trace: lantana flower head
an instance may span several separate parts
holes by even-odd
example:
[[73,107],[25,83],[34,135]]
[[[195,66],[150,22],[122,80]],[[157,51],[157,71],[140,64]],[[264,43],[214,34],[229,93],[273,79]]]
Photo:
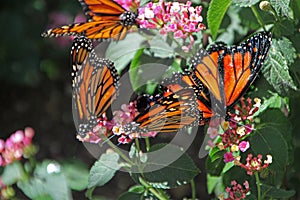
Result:
[[173,33],[173,37],[176,38],[189,39],[191,43],[187,46],[181,47],[186,51],[193,45],[194,41],[192,34],[200,31],[205,29],[203,22],[202,24],[203,19],[201,15],[202,10],[202,6],[192,7],[191,2],[187,0],[186,4],[177,2],[164,2],[162,0],[156,3],[150,2],[144,7],[140,8],[137,21],[141,28],[159,29],[159,34],[165,35],[169,33]]
[[221,199],[228,200],[241,200],[246,198],[246,196],[250,189],[249,190],[249,185],[248,181],[245,181],[243,184],[243,186],[239,184],[238,184],[235,180],[231,181],[231,187],[227,187],[226,189],[226,193],[227,194],[223,195],[227,197]]
[[113,118],[110,120],[107,119],[106,115],[104,115],[98,119],[98,123],[93,129],[93,130],[86,134],[84,138],[77,134],[77,137],[80,141],[84,142],[97,143],[101,142],[103,137],[113,136],[118,138],[118,142],[121,144],[126,144],[132,141],[133,139],[143,137],[155,137],[158,132],[152,132],[142,131],[138,128],[138,124],[134,122],[135,117],[138,115],[138,111],[137,111],[135,102],[130,102],[129,104],[125,104],[121,105],[121,110],[113,111]]
[[237,157],[235,163],[237,165],[243,168],[247,171],[247,174],[251,175],[255,172],[259,172],[268,167],[272,162],[272,157],[271,155],[267,155],[265,160],[262,160],[262,158],[263,158],[261,154],[258,154],[257,157],[255,157],[251,154],[248,154],[247,158],[246,159],[246,163],[244,164],[240,162],[240,157]]
[[24,130],[19,130],[12,134],[11,134],[9,138],[5,140],[1,139],[0,140],[0,166],[5,166],[12,163],[17,160],[19,160],[23,157],[27,157],[31,155],[25,155],[31,151],[27,150],[32,147],[32,139],[34,135],[34,131],[32,128],[28,127],[23,131]]

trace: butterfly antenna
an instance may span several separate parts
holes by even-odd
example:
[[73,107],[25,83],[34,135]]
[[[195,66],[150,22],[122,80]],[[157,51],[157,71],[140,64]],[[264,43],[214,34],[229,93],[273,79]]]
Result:
[[117,135],[112,134],[114,135],[112,135],[107,138],[105,138],[107,139],[103,141],[102,144],[102,145],[106,143],[107,141],[112,139],[112,138],[116,136]]
[[241,120],[240,122],[235,120],[231,118],[229,119],[232,123],[233,122],[239,125],[240,126],[244,127],[252,131],[255,130],[257,130],[251,126],[250,128],[249,126],[242,124]]

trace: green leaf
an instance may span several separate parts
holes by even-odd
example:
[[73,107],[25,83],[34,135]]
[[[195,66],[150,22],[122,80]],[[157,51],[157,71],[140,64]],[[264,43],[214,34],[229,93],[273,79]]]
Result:
[[116,67],[119,72],[123,70],[130,62],[133,58],[137,51],[142,48],[145,38],[140,35],[141,34],[135,33],[129,33],[124,40],[111,42],[106,51],[105,56],[105,57],[110,59],[115,62],[114,63]]
[[152,89],[156,86],[148,86],[150,85],[154,85],[161,81],[162,77],[162,76],[168,68],[168,66],[172,64],[173,60],[173,59],[168,58],[170,59],[165,58],[165,59],[155,57],[144,54],[143,54],[142,50],[138,50],[133,60],[133,61],[137,60],[136,61],[131,63],[130,68],[129,75],[130,73],[130,80],[132,85],[135,92],[141,93],[145,93],[147,89]]
[[164,167],[160,169],[152,172],[144,173],[144,179],[151,185],[156,188],[160,188],[164,189],[173,188],[177,187],[183,184],[187,184],[191,180],[198,174],[199,174],[199,170],[196,166],[191,158],[178,147],[174,145],[156,144],[151,147],[150,151],[154,151],[163,148],[167,148],[168,153],[167,157],[171,157],[174,155],[181,155],[177,160],[167,165],[160,161],[167,155],[161,155],[163,156],[158,155],[154,157],[150,156],[148,160],[144,169],[146,171],[151,171],[151,169],[155,169],[158,167]]
[[141,194],[138,194],[130,192],[125,192],[127,193],[123,193],[118,199],[119,200],[140,200],[144,199]]
[[207,19],[208,26],[214,39],[216,39],[218,31],[224,16],[231,3],[231,0],[212,0],[210,3],[208,10]]
[[262,105],[260,106],[258,111],[254,114],[254,118],[256,116],[258,116],[269,108],[275,108],[280,109],[284,107],[284,106],[288,107],[288,99],[280,96],[276,93],[269,91],[268,92],[271,96],[268,98],[263,97]]
[[275,10],[278,15],[281,16],[288,16],[289,8],[289,6],[290,0],[270,0],[270,2],[272,6]]
[[155,57],[162,58],[170,58],[174,57],[175,53],[174,48],[176,48],[171,46],[166,42],[166,38],[163,38],[163,36],[159,34],[157,34],[153,39],[149,41],[151,55]]
[[209,194],[213,194],[211,193],[215,191],[216,196],[217,195],[222,192],[224,191],[224,187],[222,183],[222,177],[220,176],[216,177],[218,176],[212,176],[208,174],[207,177],[207,189]]
[[113,152],[109,152],[109,153],[102,154],[99,160],[95,162],[90,171],[89,181],[88,188],[91,188],[97,186],[102,186],[112,179],[115,174],[115,173],[120,167],[118,163],[119,159],[119,155],[118,154]]
[[261,187],[263,194],[267,197],[269,197],[273,199],[288,199],[294,196],[297,193],[293,190],[286,190],[278,188],[275,187],[270,185],[262,184]]
[[290,36],[295,35],[295,28],[296,28],[293,21],[289,19],[285,18],[287,19],[284,19],[275,23],[273,28],[272,31],[274,34],[274,35],[279,37],[284,36]]
[[269,109],[268,111],[264,112],[261,116],[262,127],[257,127],[258,130],[250,137],[251,148],[256,155],[261,154],[265,156],[268,154],[272,155],[273,161],[268,168],[271,172],[268,178],[277,184],[281,184],[285,169],[288,164],[289,166],[289,154],[291,142],[291,134],[292,132],[291,125],[284,115],[278,110],[273,110]]
[[42,163],[37,165],[31,178],[23,181],[18,181],[17,185],[24,193],[28,197],[32,199],[39,199],[42,197],[51,196],[55,200],[57,199],[66,200],[72,199],[70,191],[68,187],[65,175],[60,171],[60,166],[58,163],[47,160]]
[[219,176],[221,173],[225,165],[224,160],[223,162],[224,156],[224,155],[226,151],[222,150],[219,150],[219,148],[215,147],[210,151],[209,156],[206,161],[206,166],[207,172],[211,175],[215,176]]
[[[283,94],[288,93],[289,89],[291,89],[296,90],[297,88],[294,83],[289,73],[289,68],[288,63],[293,61],[290,61],[292,60],[287,61],[287,58],[293,57],[290,55],[286,57],[283,55],[287,54],[282,52],[285,51],[291,52],[294,51],[289,49],[283,48],[289,46],[286,40],[281,40],[280,42],[274,39],[273,44],[271,47],[268,58],[265,64],[262,68],[262,72],[268,82],[274,87],[277,92],[283,95]],[[280,44],[284,46],[279,46]]]
[[[231,168],[223,174],[223,182],[225,186],[230,186],[232,180],[236,180],[237,182],[241,184],[245,182],[244,181],[249,179],[249,175],[246,174],[246,170],[238,166],[234,166]],[[251,182],[250,183],[251,185]]]
[[146,189],[143,185],[134,185],[136,186],[131,186],[133,187],[129,188],[128,192],[130,192],[140,194],[146,191],[144,190]]
[[[235,33],[237,33],[240,35],[246,35],[247,31],[248,28],[243,25],[241,25],[241,20],[239,14],[239,8],[233,7],[235,6],[230,6],[227,13],[230,19],[230,24],[227,26],[226,27],[225,32],[221,33],[217,40],[220,41],[226,41],[226,43],[230,43],[232,44],[236,38],[235,37]],[[247,17],[249,17],[248,15]]]
[[1,176],[1,178],[4,184],[7,185],[12,185],[23,178],[24,176],[24,172],[22,166],[20,162],[17,161],[9,165],[5,166],[4,170]]
[[280,51],[286,60],[288,64],[289,65],[293,64],[295,60],[297,57],[296,50],[293,45],[291,41],[287,38],[286,37],[282,37],[282,39],[278,40],[276,40],[276,39],[272,41],[272,45],[274,45],[278,51]]
[[74,159],[74,161],[62,163],[62,171],[64,172],[68,184],[71,189],[79,191],[83,190],[87,187],[88,183],[89,172],[87,168],[82,162],[76,161]]
[[254,5],[260,1],[261,0],[232,0],[232,4],[237,6],[244,7],[252,7],[250,6]]
[[141,78],[138,74],[139,74],[139,67],[141,63],[140,59],[143,53],[144,49],[141,49],[136,52],[130,65],[129,75],[130,77],[130,81],[132,85],[134,91],[137,91],[135,90],[139,89],[140,85],[139,83]]

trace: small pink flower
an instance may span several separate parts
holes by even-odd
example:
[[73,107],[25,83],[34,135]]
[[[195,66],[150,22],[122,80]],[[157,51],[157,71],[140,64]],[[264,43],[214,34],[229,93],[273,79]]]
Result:
[[272,162],[272,157],[271,155],[267,155],[267,159],[263,161],[262,159],[262,155],[260,154],[257,155],[257,157],[253,157],[253,155],[249,153],[246,159],[246,163],[244,164],[239,162],[237,163],[238,165],[246,170],[248,175],[252,175],[255,172],[259,172],[263,169],[267,168]]
[[[198,32],[206,28],[202,23],[203,19],[200,15],[202,10],[202,6],[192,7],[190,0],[185,3],[187,4],[176,2],[165,2],[161,0],[155,4],[151,2],[147,4],[143,8],[139,8],[139,12],[137,21],[141,28],[155,28],[159,29],[159,34],[167,34],[173,32],[175,38],[181,38],[185,39],[190,37],[194,33]],[[183,46],[183,50],[187,51],[191,48],[192,44],[187,46]],[[194,41],[189,41],[192,43]]]
[[118,142],[122,144],[128,144],[131,140],[125,136],[123,135],[118,138]]
[[184,36],[183,32],[181,30],[177,30],[174,34],[174,37],[177,38],[183,38]]
[[0,154],[5,148],[5,144],[4,140],[0,139]]
[[157,137],[155,136],[159,133],[157,132],[149,132],[145,133],[141,136],[146,137]]
[[230,152],[226,152],[224,155],[224,162],[226,163],[234,161],[234,157],[232,153]]
[[239,147],[240,151],[244,152],[250,147],[250,143],[247,141],[242,141],[239,145]]
[[13,134],[10,136],[12,142],[15,143],[19,143],[23,141],[24,137],[24,132],[20,130],[17,131]]
[[214,127],[209,127],[207,130],[207,134],[209,134],[209,137],[212,139],[216,138],[219,134],[218,133],[218,129]]
[[232,182],[231,180],[231,187],[227,187],[225,190],[227,194],[227,198],[224,198],[224,200],[240,200],[245,199],[247,194],[249,191],[249,185],[248,181],[245,181],[243,185],[244,185],[244,187],[236,182],[234,179]]
[[34,138],[32,137],[36,134],[35,133],[34,129],[30,127],[26,127],[24,131],[25,135],[25,137],[30,138]]

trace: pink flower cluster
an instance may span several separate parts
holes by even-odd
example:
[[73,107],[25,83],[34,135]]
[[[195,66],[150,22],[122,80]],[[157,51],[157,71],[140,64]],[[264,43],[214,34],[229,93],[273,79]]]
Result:
[[239,184],[234,180],[231,183],[231,187],[227,187],[226,190],[226,197],[219,198],[219,199],[228,200],[238,200],[245,199],[247,194],[249,191],[249,185],[248,181],[245,181],[243,184],[243,186]]
[[224,155],[224,162],[226,163],[234,161],[236,156],[241,152],[247,151],[250,147],[250,143],[245,140],[251,133],[254,130],[253,115],[257,112],[260,105],[260,100],[255,98],[254,101],[257,103],[253,104],[252,99],[248,98],[247,100],[241,97],[240,104],[234,107],[235,113],[229,113],[230,118],[229,122],[223,122],[221,125],[221,132],[220,129],[220,122],[215,122],[211,123],[207,131],[211,139],[213,139],[219,136],[220,140],[219,139],[215,145],[210,139],[209,144],[211,147],[216,145],[219,149],[223,150],[227,149],[228,150]]
[[141,28],[159,29],[160,34],[165,35],[170,32],[173,33],[174,38],[190,38],[190,45],[182,49],[184,50],[188,50],[194,42],[194,37],[193,39],[192,34],[200,31],[206,28],[203,23],[202,24],[203,19],[201,15],[202,7],[200,6],[195,7],[195,8],[191,6],[191,2],[187,0],[186,4],[181,3],[177,2],[165,2],[161,0],[157,3],[149,2],[146,6],[139,9],[138,19],[137,21]]
[[265,160],[263,162],[262,157],[262,156],[260,153],[257,157],[253,157],[253,155],[249,153],[246,159],[246,164],[241,163],[240,160],[241,157],[239,156],[235,158],[235,164],[245,169],[246,169],[248,175],[252,175],[255,172],[259,172],[264,169],[268,167],[272,162],[272,157],[271,155],[267,155]]
[[121,106],[121,110],[115,111],[113,113],[113,119],[109,120],[104,116],[98,120],[98,124],[94,127],[93,131],[89,132],[83,139],[79,134],[77,137],[80,141],[94,143],[98,143],[102,141],[101,133],[100,129],[102,129],[102,133],[104,132],[106,137],[112,135],[118,137],[118,142],[121,144],[126,144],[132,141],[132,139],[143,137],[155,137],[158,132],[139,132],[139,129],[135,129],[138,131],[131,131],[134,129],[129,129],[130,126],[139,126],[134,121],[133,123],[134,118],[138,115],[138,111],[137,111],[135,102],[130,102],[128,105],[124,104]]
[[32,145],[32,139],[34,135],[34,131],[32,128],[28,127],[23,131],[24,130],[19,130],[14,133],[5,141],[1,139],[0,140],[0,166],[5,166],[17,160],[19,160],[23,157],[26,157],[26,149]]

